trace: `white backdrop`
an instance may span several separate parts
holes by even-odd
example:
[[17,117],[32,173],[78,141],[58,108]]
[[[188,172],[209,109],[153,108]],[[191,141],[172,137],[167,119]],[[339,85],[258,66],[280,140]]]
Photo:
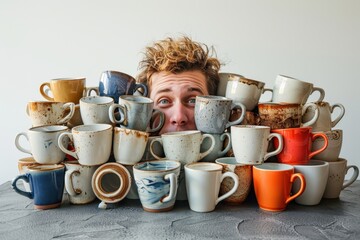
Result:
[[27,102],[33,100],[43,100],[39,92],[40,84],[54,78],[83,76],[87,78],[87,86],[97,86],[101,72],[105,70],[117,70],[136,76],[142,51],[146,45],[156,40],[169,36],[187,35],[198,41],[215,46],[219,59],[226,64],[221,71],[238,73],[266,83],[266,87],[272,88],[277,74],[285,74],[311,83],[326,90],[325,100],[331,104],[342,103],[346,109],[345,116],[336,127],[344,130],[344,138],[341,156],[349,160],[349,164],[360,165],[358,157],[360,129],[358,123],[360,119],[359,103],[360,59],[360,0],[319,0],[315,1],[271,0],[255,0],[251,1],[235,0],[183,0],[179,1],[161,0],[146,0],[130,1],[110,0],[95,1],[86,0],[40,1],[0,0],[0,49],[1,93],[0,97],[1,115],[1,151],[0,184],[11,179],[18,174],[17,160],[28,155],[17,150],[14,143],[15,135],[30,128],[30,121],[25,112]]

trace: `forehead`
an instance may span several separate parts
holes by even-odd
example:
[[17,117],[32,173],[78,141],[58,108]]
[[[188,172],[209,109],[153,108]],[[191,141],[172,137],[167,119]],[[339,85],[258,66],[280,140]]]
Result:
[[165,72],[161,72],[153,74],[151,78],[150,95],[151,98],[159,92],[168,91],[189,91],[196,90],[201,92],[202,94],[207,95],[208,93],[205,75],[199,71],[189,71],[176,74]]

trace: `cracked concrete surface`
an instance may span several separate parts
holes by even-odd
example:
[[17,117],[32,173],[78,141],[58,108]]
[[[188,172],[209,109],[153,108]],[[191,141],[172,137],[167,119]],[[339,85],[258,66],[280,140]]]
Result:
[[102,239],[224,239],[360,239],[360,181],[356,181],[354,184],[342,191],[339,199],[323,199],[318,206],[302,206],[293,202],[289,204],[285,211],[276,213],[266,212],[259,209],[253,191],[242,205],[234,206],[228,206],[223,203],[217,205],[215,211],[208,213],[197,213],[190,210],[187,201],[178,201],[172,211],[163,213],[150,213],[143,211],[139,200],[130,200],[126,199],[116,204],[109,204],[110,209],[104,210],[97,208],[99,201],[86,205],[71,205],[65,198],[61,208],[49,210],[34,210],[32,200],[19,195],[12,190],[9,182],[0,185],[0,239]]

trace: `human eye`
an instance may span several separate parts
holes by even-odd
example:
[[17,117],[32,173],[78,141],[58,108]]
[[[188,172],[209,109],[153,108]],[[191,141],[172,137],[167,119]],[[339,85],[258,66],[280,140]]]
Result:
[[195,106],[195,102],[196,98],[194,97],[192,97],[187,100],[189,101],[187,101],[190,106]]
[[157,101],[157,105],[161,107],[166,107],[170,105],[170,100],[166,98],[161,98]]

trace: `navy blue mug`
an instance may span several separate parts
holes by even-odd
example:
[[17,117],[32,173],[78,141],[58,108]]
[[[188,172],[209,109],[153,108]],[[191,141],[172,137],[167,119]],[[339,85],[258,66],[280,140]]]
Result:
[[133,95],[138,89],[142,89],[142,91],[138,91],[142,94],[141,95],[146,97],[148,93],[148,89],[146,85],[142,83],[136,83],[135,78],[125,73],[116,71],[112,71],[104,71],[101,75],[99,83],[99,96],[105,96],[112,97],[115,103],[118,103],[119,97],[123,95]]
[[[28,166],[28,172],[25,174],[17,176],[12,182],[12,186],[15,191],[19,194],[34,200],[34,207],[37,209],[47,209],[56,208],[61,205],[63,195],[64,187],[65,165],[61,164],[39,165]],[[30,187],[30,192],[24,191],[17,187],[17,181],[21,179],[29,183]]]

